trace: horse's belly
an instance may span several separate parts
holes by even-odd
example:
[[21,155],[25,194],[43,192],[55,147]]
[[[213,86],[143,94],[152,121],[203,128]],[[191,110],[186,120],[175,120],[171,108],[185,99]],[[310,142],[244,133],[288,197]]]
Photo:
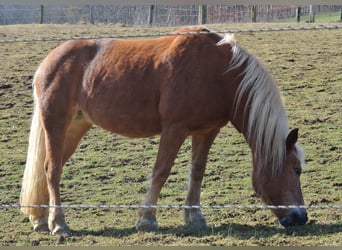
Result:
[[149,119],[146,117],[128,117],[120,116],[115,118],[103,119],[97,119],[95,123],[96,124],[104,129],[120,135],[136,138],[147,137],[155,135],[160,133],[161,127],[159,121],[155,119]]
[[160,133],[161,127],[157,105],[152,105],[150,102],[140,103],[133,100],[123,100],[119,103],[117,99],[110,99],[106,102],[103,98],[96,101],[88,101],[86,105],[84,106],[83,111],[91,122],[108,131],[125,136],[138,138],[139,137],[149,137]]

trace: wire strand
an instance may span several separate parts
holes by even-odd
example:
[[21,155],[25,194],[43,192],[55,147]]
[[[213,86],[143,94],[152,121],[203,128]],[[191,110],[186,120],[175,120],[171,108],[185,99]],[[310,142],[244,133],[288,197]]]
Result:
[[30,205],[8,204],[0,204],[0,209],[16,208],[20,209],[21,208],[56,208],[79,209],[146,209],[150,208],[161,209],[214,209],[218,210],[227,209],[233,210],[256,209],[260,210],[269,209],[290,209],[294,208],[305,209],[342,209],[342,205],[312,205],[308,206],[302,205],[280,205],[276,206],[272,205],[215,205],[211,206],[207,205],[114,205],[107,205],[103,204],[97,205],[75,204],[63,205]]

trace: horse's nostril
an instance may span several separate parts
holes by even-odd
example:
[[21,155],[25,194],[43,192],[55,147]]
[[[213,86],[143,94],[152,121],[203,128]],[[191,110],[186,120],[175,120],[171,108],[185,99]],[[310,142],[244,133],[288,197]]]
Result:
[[304,225],[308,220],[308,218],[307,213],[305,209],[293,209],[285,216],[279,221],[282,226],[287,227],[291,226]]

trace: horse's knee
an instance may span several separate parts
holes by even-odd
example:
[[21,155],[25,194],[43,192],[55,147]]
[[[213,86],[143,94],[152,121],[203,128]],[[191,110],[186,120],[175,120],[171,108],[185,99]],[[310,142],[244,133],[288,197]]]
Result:
[[170,172],[170,170],[168,169],[156,169],[158,170],[154,170],[152,174],[151,179],[152,183],[157,184],[155,183],[160,183],[162,186],[166,181],[169,176]]
[[192,181],[202,181],[203,178],[205,165],[196,163],[193,163],[189,166],[190,170],[190,177]]

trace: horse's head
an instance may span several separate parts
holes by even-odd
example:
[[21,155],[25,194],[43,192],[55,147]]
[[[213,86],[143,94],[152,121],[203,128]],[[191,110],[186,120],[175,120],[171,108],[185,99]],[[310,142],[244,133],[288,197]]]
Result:
[[[300,177],[304,160],[304,155],[302,149],[296,144],[298,136],[298,129],[294,129],[288,134],[286,141],[286,155],[283,162],[283,165],[276,174],[272,174],[267,167],[263,168],[259,168],[259,166],[254,166],[253,177],[253,185],[256,192],[266,204],[275,206],[282,205],[292,205],[299,206],[304,205],[304,202],[300,182]],[[279,208],[277,209],[272,209],[273,213],[279,218],[279,223],[285,227],[299,225],[304,225],[308,219],[306,209],[302,208]],[[254,164],[257,164],[255,160],[254,158]]]

